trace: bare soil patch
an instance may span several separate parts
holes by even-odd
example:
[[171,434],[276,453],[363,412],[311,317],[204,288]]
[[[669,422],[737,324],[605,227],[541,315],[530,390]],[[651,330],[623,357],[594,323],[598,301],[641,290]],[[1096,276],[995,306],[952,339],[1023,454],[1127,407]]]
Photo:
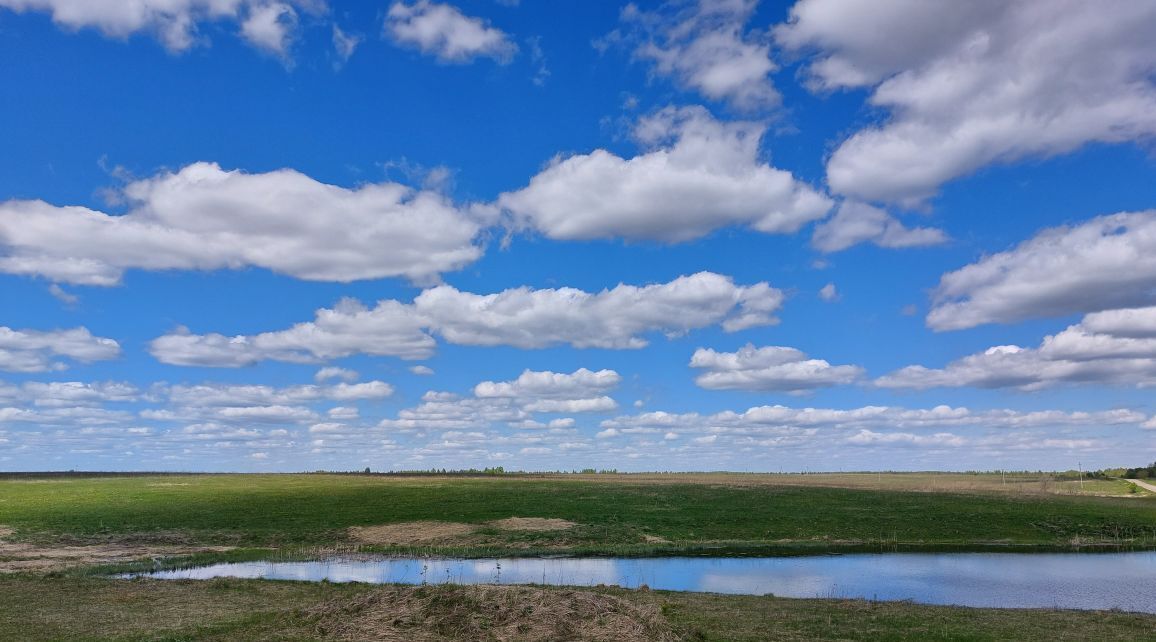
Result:
[[658,536],[646,534],[643,536],[644,542],[654,544],[667,544],[672,543],[668,539]]
[[78,566],[121,563],[150,558],[159,558],[210,552],[224,552],[234,549],[228,546],[196,546],[134,543],[132,534],[126,535],[123,541],[89,545],[47,545],[19,542],[10,542],[3,539],[14,534],[14,529],[0,525],[0,574],[19,572],[51,572]]
[[318,618],[317,632],[327,638],[344,640],[438,642],[456,640],[519,642],[553,642],[559,640],[582,642],[606,641],[633,642],[672,642],[678,638],[656,606],[649,604],[635,604],[620,597],[587,591],[505,586],[438,586],[434,587],[396,587],[377,590],[351,599],[338,600],[314,609],[309,614]]
[[578,525],[576,523],[564,519],[552,518],[511,517],[505,519],[489,522],[489,525],[503,530],[522,531],[533,531],[538,532],[566,530]]
[[106,544],[89,546],[40,546],[32,544],[0,542],[0,574],[27,571],[45,572],[56,571],[79,566],[122,563],[143,559],[152,559],[211,552],[226,552],[234,548],[226,546],[145,546]]
[[352,527],[348,529],[350,537],[357,542],[365,544],[389,546],[390,545],[405,545],[419,543],[444,542],[472,534],[476,529],[477,525],[451,522],[429,521],[417,521],[401,523],[361,527]]

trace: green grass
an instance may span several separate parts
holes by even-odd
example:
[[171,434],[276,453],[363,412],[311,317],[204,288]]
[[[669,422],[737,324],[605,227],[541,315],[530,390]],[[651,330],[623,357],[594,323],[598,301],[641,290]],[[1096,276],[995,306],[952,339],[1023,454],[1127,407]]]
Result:
[[[347,527],[433,519],[478,524],[511,516],[565,518],[581,525],[568,531],[539,533],[483,532],[496,538],[485,552],[520,551],[562,547],[588,553],[659,552],[725,545],[719,553],[740,550],[804,552],[810,547],[860,547],[868,545],[966,549],[995,544],[1063,548],[1075,542],[1117,543],[1143,547],[1156,545],[1156,501],[1150,499],[1031,494],[920,492],[767,484],[689,483],[631,483],[628,479],[595,481],[558,478],[408,478],[324,475],[224,475],[220,476],[75,478],[0,480],[0,524],[16,528],[16,538],[34,541],[95,541],[125,537],[263,547],[327,546],[345,541]],[[671,544],[643,544],[644,534],[664,538]]]
[[[372,591],[387,590],[371,586],[241,580],[218,580],[198,582],[135,581],[18,575],[0,577],[0,639],[33,642],[61,640],[104,641],[176,641],[180,640],[243,641],[270,640],[327,640],[316,614],[323,605],[349,602]],[[657,609],[681,638],[689,641],[822,640],[906,641],[1091,640],[1106,642],[1156,639],[1156,616],[1109,612],[974,609],[846,600],[809,600],[655,592],[644,593],[608,589],[600,591]],[[431,587],[443,609],[469,608],[473,589],[466,587]],[[401,591],[420,591],[419,586]]]

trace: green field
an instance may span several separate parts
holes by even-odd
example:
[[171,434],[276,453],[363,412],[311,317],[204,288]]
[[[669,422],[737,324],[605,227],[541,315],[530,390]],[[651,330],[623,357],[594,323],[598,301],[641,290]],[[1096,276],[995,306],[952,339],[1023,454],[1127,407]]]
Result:
[[[270,547],[309,547],[358,544],[347,528],[421,521],[473,524],[473,533],[420,542],[398,541],[363,545],[399,549],[413,544],[462,552],[523,554],[538,549],[570,549],[590,553],[649,553],[721,546],[783,551],[874,546],[969,548],[1016,545],[1065,548],[1101,544],[1151,548],[1156,542],[1156,502],[1149,498],[969,492],[922,492],[782,484],[721,476],[685,482],[676,477],[663,484],[616,475],[596,480],[555,477],[402,477],[345,475],[225,475],[0,480],[0,523],[16,531],[12,538],[26,541],[92,543],[118,541]],[[558,518],[575,523],[575,527],[557,531],[505,531],[488,523],[510,517]]]
[[836,550],[1083,550],[1091,547],[1156,548],[1156,496],[1132,491],[1129,483],[1101,480],[1079,486],[1035,476],[963,475],[710,475],[390,476],[366,475],[8,476],[0,485],[0,640],[442,640],[465,639],[522,640],[1133,640],[1156,639],[1156,616],[1103,612],[974,609],[844,600],[808,600],[598,589],[479,587],[389,587],[229,580],[182,582],[106,579],[108,570],[228,559],[310,557],[354,550],[442,555],[623,554],[800,554]]

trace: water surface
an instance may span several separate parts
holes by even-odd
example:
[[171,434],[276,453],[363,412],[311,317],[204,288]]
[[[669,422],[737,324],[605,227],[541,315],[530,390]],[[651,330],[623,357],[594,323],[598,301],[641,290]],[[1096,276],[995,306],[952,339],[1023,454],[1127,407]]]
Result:
[[1096,554],[998,554],[964,553],[861,554],[809,557],[744,558],[550,558],[451,560],[439,559],[355,558],[305,562],[245,562],[143,574],[159,579],[204,579],[224,577],[343,582],[422,584],[451,583],[465,584],[488,583],[588,586],[603,584],[634,588],[644,584],[654,589],[810,598],[827,597],[896,600],[980,607],[1110,609],[1156,613],[1156,552]]

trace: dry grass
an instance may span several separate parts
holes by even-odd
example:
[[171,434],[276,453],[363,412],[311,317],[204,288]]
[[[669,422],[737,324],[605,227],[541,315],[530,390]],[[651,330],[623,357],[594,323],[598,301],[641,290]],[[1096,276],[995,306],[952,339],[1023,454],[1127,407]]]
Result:
[[481,524],[435,521],[419,521],[367,526],[350,527],[347,531],[350,539],[357,544],[375,546],[387,546],[440,545],[447,546],[514,545],[501,536],[493,537],[478,533],[480,529],[488,528],[513,533],[546,533],[567,531],[579,524],[559,518],[511,517]]
[[574,522],[563,519],[553,518],[511,517],[509,518],[488,522],[489,525],[503,530],[541,532],[568,530],[578,525]]
[[547,475],[552,479],[620,484],[697,484],[742,488],[775,486],[836,488],[941,493],[1002,493],[1022,495],[1084,495],[1114,497],[1134,496],[1127,487],[1127,483],[1116,480],[1088,480],[1082,485],[1077,481],[1058,479],[1053,473],[981,473],[899,472],[857,472],[853,473],[808,473],[804,474],[742,473],[667,473]]
[[318,618],[318,633],[329,639],[365,641],[434,642],[465,640],[514,642],[605,641],[630,642],[673,642],[679,639],[654,604],[635,604],[621,597],[586,591],[503,586],[438,586],[434,587],[393,587],[376,590],[353,598],[335,601],[313,610],[310,615]]
[[0,641],[56,642],[60,640],[254,642],[325,640],[412,640],[419,642],[454,640],[564,640],[737,642],[786,641],[940,642],[1065,641],[1127,642],[1156,639],[1156,616],[1117,612],[975,609],[929,606],[900,602],[803,599],[643,591],[517,587],[382,587],[369,585],[220,579],[208,581],[115,580],[70,576],[0,575]]
[[446,543],[471,534],[477,529],[476,525],[452,522],[432,521],[416,521],[381,525],[349,528],[348,533],[355,542],[372,545],[391,546],[400,546],[416,544]]

